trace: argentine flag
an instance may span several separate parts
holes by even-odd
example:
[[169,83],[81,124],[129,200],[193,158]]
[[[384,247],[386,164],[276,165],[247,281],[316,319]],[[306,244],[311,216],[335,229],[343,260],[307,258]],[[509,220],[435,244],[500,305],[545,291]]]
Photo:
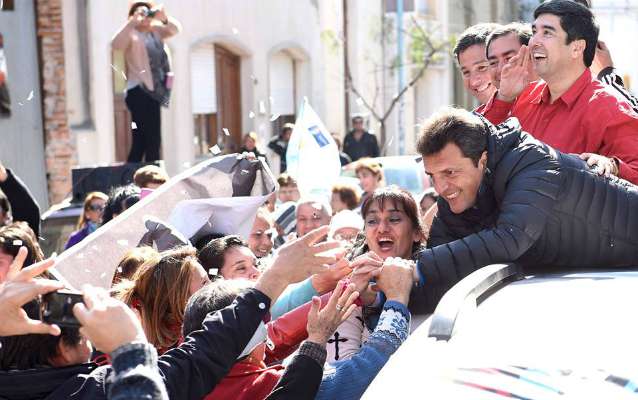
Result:
[[302,196],[321,196],[330,199],[331,189],[336,182],[340,174],[341,167],[338,148],[332,137],[309,103],[305,98],[299,110],[298,116],[287,149],[286,157],[287,165],[287,173],[297,180],[298,187]]

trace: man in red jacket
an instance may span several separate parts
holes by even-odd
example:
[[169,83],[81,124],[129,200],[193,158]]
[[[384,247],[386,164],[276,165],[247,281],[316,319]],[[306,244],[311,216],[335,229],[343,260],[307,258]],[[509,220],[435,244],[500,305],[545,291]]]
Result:
[[[524,130],[562,152],[577,153],[591,166],[595,166],[601,174],[617,176],[638,184],[638,117],[627,102],[593,77],[589,69],[594,57],[598,35],[598,27],[590,10],[575,2],[568,0],[556,0],[538,5],[534,14],[533,35],[528,46],[522,46],[519,52],[502,70],[499,90],[482,112],[493,123],[498,124],[508,117],[513,116],[518,118]],[[529,84],[528,63],[540,77],[539,81]]]

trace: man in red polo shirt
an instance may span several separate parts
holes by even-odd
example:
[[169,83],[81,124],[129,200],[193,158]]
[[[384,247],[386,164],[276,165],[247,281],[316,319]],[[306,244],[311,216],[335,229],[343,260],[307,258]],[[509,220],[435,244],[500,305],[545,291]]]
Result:
[[[638,117],[627,102],[593,77],[589,69],[594,57],[598,35],[598,27],[590,10],[579,4],[569,0],[554,0],[540,4],[534,12],[533,35],[528,46],[522,46],[519,51],[502,70],[499,90],[485,108],[484,115],[492,122],[496,124],[511,116],[518,118],[524,130],[562,152],[577,153],[604,174],[614,174],[634,183],[638,183]],[[529,62],[540,77],[539,81],[529,84]]]

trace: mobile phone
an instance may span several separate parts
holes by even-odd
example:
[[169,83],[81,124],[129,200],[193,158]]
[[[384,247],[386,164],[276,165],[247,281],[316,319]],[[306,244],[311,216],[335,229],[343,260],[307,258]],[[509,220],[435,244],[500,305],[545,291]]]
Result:
[[48,293],[42,296],[40,314],[41,320],[50,324],[55,324],[62,327],[80,327],[80,324],[73,314],[73,306],[77,303],[83,303],[83,297],[81,293],[62,289],[58,291]]

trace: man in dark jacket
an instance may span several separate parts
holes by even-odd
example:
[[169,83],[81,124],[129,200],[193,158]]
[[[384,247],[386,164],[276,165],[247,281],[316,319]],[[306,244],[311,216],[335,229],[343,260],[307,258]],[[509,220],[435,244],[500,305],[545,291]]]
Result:
[[442,295],[459,280],[481,267],[494,263],[515,262],[527,269],[602,267],[612,268],[638,265],[638,187],[617,177],[600,176],[577,156],[561,153],[522,131],[517,119],[512,118],[495,127],[483,118],[464,110],[449,108],[426,121],[416,149],[424,156],[425,171],[431,177],[439,194],[438,213],[432,225],[426,251],[419,253],[418,264],[420,283],[427,289],[422,311],[431,312]]
[[282,128],[281,133],[277,136],[271,139],[269,143],[268,142],[268,147],[279,156],[280,160],[280,174],[286,171],[287,167],[286,156],[288,143],[290,139],[292,132],[294,128],[294,124],[286,123]]
[[352,119],[353,129],[344,137],[343,152],[349,156],[352,162],[356,161],[361,158],[368,157],[378,157],[380,154],[378,143],[376,138],[377,137],[364,130],[364,119],[360,116],[356,116]]

